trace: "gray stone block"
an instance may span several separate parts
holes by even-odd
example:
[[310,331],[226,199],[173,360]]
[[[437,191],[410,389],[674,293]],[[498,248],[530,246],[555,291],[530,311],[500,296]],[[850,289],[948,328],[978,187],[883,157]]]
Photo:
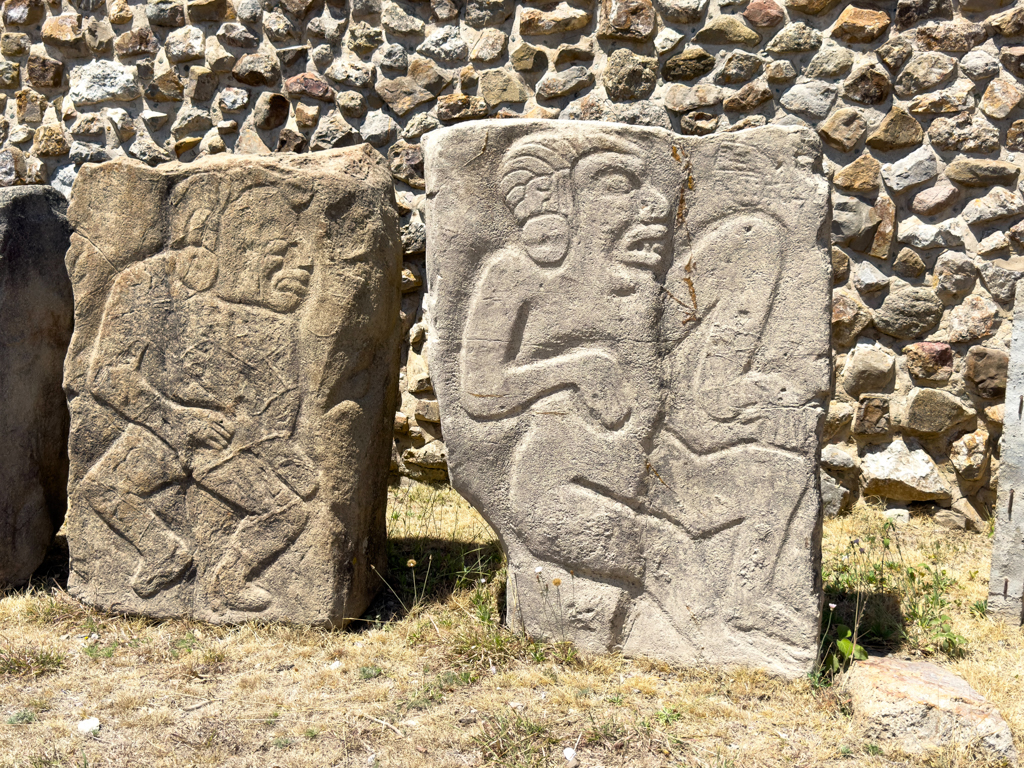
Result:
[[429,365],[443,425],[452,483],[496,528],[508,553],[508,621],[535,636],[571,640],[591,651],[614,649],[689,664],[748,664],[793,677],[809,671],[816,658],[819,626],[820,500],[816,461],[829,377],[829,307],[828,204],[818,138],[808,129],[769,127],[698,139],[658,129],[607,124],[525,121],[481,121],[425,136],[428,210]]
[[26,186],[0,190],[0,438],[0,587],[23,585],[42,561],[52,537],[63,521],[66,504],[68,414],[61,387],[63,361],[71,335],[73,319],[72,289],[63,263],[71,231],[65,216],[67,202],[53,187]]

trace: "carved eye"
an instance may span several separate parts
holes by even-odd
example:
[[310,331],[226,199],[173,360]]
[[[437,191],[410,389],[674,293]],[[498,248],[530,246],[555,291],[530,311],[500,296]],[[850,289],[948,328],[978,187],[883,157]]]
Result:
[[614,194],[627,194],[635,189],[636,185],[634,179],[627,173],[620,171],[611,171],[602,175],[601,180],[604,187],[605,191]]

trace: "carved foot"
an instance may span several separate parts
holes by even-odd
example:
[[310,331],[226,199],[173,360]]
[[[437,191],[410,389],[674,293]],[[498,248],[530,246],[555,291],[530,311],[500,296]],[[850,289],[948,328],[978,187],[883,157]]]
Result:
[[175,581],[192,564],[192,556],[185,542],[175,536],[168,536],[170,546],[164,556],[158,559],[141,558],[130,580],[131,587],[139,597],[147,599],[153,596]]

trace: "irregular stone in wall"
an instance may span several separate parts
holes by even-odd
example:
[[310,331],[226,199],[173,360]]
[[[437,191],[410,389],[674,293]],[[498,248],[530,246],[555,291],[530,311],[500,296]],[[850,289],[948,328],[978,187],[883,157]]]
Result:
[[924,135],[924,131],[919,122],[902,107],[894,105],[884,118],[878,128],[868,136],[866,142],[870,147],[884,151],[912,147],[921,143]]
[[853,71],[843,84],[843,95],[850,100],[860,103],[870,105],[881,104],[889,98],[891,91],[891,84],[888,76],[880,66],[873,64],[860,67]]
[[1007,384],[1008,368],[1010,358],[1008,354],[1001,350],[988,348],[980,346],[974,346],[968,352],[965,363],[965,378],[973,391],[983,398],[990,399],[1001,398],[1005,393]]
[[924,437],[932,437],[940,435],[975,415],[973,409],[968,408],[957,398],[942,390],[930,388],[916,388],[911,391],[906,400],[906,410],[902,426],[905,432]]
[[[509,552],[509,621],[537,636],[568,637],[585,649],[613,648],[685,662],[755,664],[792,676],[810,668],[816,655],[815,522],[818,504],[814,460],[827,387],[829,276],[819,235],[827,209],[827,187],[816,167],[821,149],[808,129],[770,127],[696,140],[664,130],[568,122],[494,121],[426,134],[428,212],[429,355],[453,484],[500,530]],[[747,580],[730,577],[742,561]]]
[[371,149],[364,147],[292,158],[217,157],[152,170],[124,160],[80,170],[69,215],[74,231],[67,262],[75,292],[76,323],[64,375],[72,416],[70,499],[66,526],[71,557],[70,593],[105,610],[159,617],[186,616],[213,622],[276,620],[329,626],[342,624],[365,609],[380,583],[370,567],[384,568],[384,513],[400,349],[398,316],[401,255],[391,178]]
[[838,87],[834,84],[815,82],[799,83],[786,92],[780,99],[781,105],[788,110],[800,114],[805,114],[816,120],[824,119],[829,113],[836,99],[838,92]]
[[63,261],[71,233],[65,215],[67,201],[51,187],[25,186],[0,191],[0,329],[0,434],[4,435],[0,464],[0,587],[23,585],[43,559],[47,547],[63,521],[66,504],[68,418],[61,389],[62,363],[71,335],[73,312],[71,287]]
[[834,294],[832,309],[832,342],[839,347],[847,347],[853,344],[860,335],[872,323],[872,312],[857,296],[838,291]]
[[915,381],[922,381],[932,383],[942,383],[948,381],[952,373],[954,358],[952,348],[947,344],[939,342],[919,342],[905,346],[903,351],[907,364],[908,371]]
[[898,0],[896,14],[897,24],[903,28],[911,27],[921,21],[929,19],[953,19],[953,9],[951,0]]
[[897,255],[894,261],[893,267],[894,274],[905,279],[914,279],[919,277],[925,272],[926,266],[924,262],[918,254],[912,248],[903,248]]
[[854,149],[867,130],[867,124],[859,110],[852,108],[842,108],[832,113],[818,128],[819,134],[826,143],[843,152],[849,152]]
[[945,170],[945,174],[948,179],[968,187],[983,187],[997,185],[1011,186],[1015,183],[1020,170],[1018,166],[1012,163],[1005,161],[980,159],[976,158],[958,158],[948,165]]
[[960,60],[960,71],[975,81],[989,79],[999,73],[999,62],[991,53],[979,49],[969,53]]
[[757,27],[768,28],[776,26],[784,20],[785,16],[781,7],[773,0],[752,0],[747,6],[743,13],[744,17]]
[[1008,304],[1013,300],[1016,283],[1022,275],[1020,271],[1003,268],[990,261],[982,260],[978,267],[983,283],[993,298],[1004,304]]
[[992,16],[985,20],[986,26],[990,28],[992,32],[1008,38],[1024,36],[1024,7],[1019,6],[1015,8]]
[[895,358],[893,354],[876,342],[872,343],[859,344],[850,352],[842,372],[842,385],[851,396],[856,397],[865,392],[882,392],[893,379],[895,367]]
[[520,17],[520,34],[525,35],[541,36],[571,32],[581,29],[590,23],[591,15],[585,11],[571,6],[567,3],[563,2],[550,10],[546,10],[535,8],[523,8]]
[[868,451],[861,460],[862,482],[862,493],[866,496],[876,496],[903,501],[948,500],[952,497],[949,486],[939,473],[935,464],[926,452],[919,448],[912,450],[901,440],[897,439],[881,450]]
[[762,36],[757,32],[747,27],[739,17],[734,15],[724,14],[714,18],[694,35],[694,41],[701,44],[722,45],[741,45],[745,47],[755,47],[761,42]]
[[715,57],[700,47],[690,47],[683,52],[667,60],[663,66],[662,73],[665,80],[669,82],[678,82],[696,79],[712,71],[715,66]]
[[890,17],[885,11],[873,9],[859,8],[850,5],[842,12],[831,32],[832,37],[842,40],[848,43],[868,43],[873,41],[883,34],[890,24]]
[[910,207],[914,213],[921,215],[934,215],[946,209],[954,203],[960,196],[959,189],[944,181],[916,194]]
[[941,53],[934,52],[919,54],[913,57],[910,62],[897,78],[895,84],[895,93],[902,98],[909,98],[924,91],[930,90],[950,80],[955,74],[957,70],[957,61],[952,57]]
[[763,80],[757,80],[746,85],[738,91],[723,100],[723,109],[727,112],[748,112],[771,100],[772,96],[771,91]]
[[609,97],[617,102],[644,98],[652,93],[657,83],[657,58],[640,56],[625,48],[619,48],[612,52],[608,59],[602,82]]
[[771,53],[781,54],[800,53],[814,50],[820,47],[822,39],[821,33],[802,22],[795,22],[786,25],[768,44],[765,49]]
[[950,312],[948,334],[950,342],[957,343],[973,341],[992,335],[998,315],[998,306],[990,298],[976,294],[972,294]]
[[917,114],[945,114],[973,110],[975,106],[975,97],[968,83],[956,83],[953,87],[939,92],[919,95],[912,100],[909,106],[911,112]]
[[979,104],[979,108],[987,115],[994,119],[1005,119],[1024,97],[1024,91],[1014,82],[1008,78],[997,78],[992,81],[986,89]]
[[985,196],[971,201],[965,206],[961,215],[966,222],[972,226],[1014,216],[1024,212],[1024,199],[1018,194],[1001,187],[996,187]]
[[833,179],[835,186],[857,194],[864,194],[869,195],[877,192],[880,185],[880,173],[881,163],[869,154],[865,153],[855,161],[837,171]]
[[999,150],[999,130],[979,115],[963,112],[949,118],[935,118],[928,131],[932,146],[943,151],[958,151],[984,153],[989,153]]
[[923,335],[937,325],[942,316],[943,304],[930,289],[919,287],[906,287],[899,290],[893,290],[888,294],[880,307],[874,311],[875,327],[881,332],[899,339],[913,339]]
[[814,79],[823,78],[835,78],[847,74],[851,69],[854,59],[853,51],[833,44],[819,51],[812,59],[803,73],[806,77]]
[[886,435],[890,433],[892,425],[889,407],[889,398],[872,395],[865,395],[860,398],[851,425],[851,430],[855,435],[870,436]]
[[142,95],[134,67],[126,67],[111,61],[98,60],[73,69],[69,77],[69,97],[78,107],[112,101],[131,101]]
[[608,39],[621,39],[644,43],[653,37],[655,28],[655,15],[652,0],[601,0],[601,14],[597,33],[599,38]]
[[484,27],[499,26],[513,14],[515,6],[513,0],[467,0],[466,9],[466,22],[468,26],[479,29]]

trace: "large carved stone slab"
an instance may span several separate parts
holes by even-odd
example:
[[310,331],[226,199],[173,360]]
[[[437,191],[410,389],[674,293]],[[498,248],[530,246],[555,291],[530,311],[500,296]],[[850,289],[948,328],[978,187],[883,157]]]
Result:
[[68,247],[70,229],[65,215],[67,203],[53,187],[30,186],[0,190],[0,588],[24,584],[42,561],[52,537],[63,521],[66,505],[68,415],[61,387],[63,360],[71,337],[73,314],[72,293],[63,259]]
[[225,156],[153,169],[129,160],[82,167],[68,214],[75,231],[66,261],[75,292],[76,325],[64,375],[72,415],[70,501],[67,529],[72,571],[68,589],[80,599],[105,609],[158,617],[189,616],[212,622],[274,620],[334,626],[362,613],[381,582],[370,567],[384,568],[386,486],[400,352],[399,301],[401,250],[390,176],[373,151],[360,147],[281,159]]
[[431,336],[428,357],[444,430],[452,482],[495,526],[509,554],[508,620],[531,634],[686,663],[750,664],[797,676],[815,661],[820,617],[820,496],[816,470],[817,448],[829,378],[829,287],[827,186],[820,173],[820,145],[810,130],[764,128],[697,140],[658,129],[582,122],[499,121],[455,127],[425,136]]
[[1017,282],[1010,353],[1005,400],[1005,411],[1000,449],[997,503],[995,513],[995,536],[993,547],[988,604],[989,613],[1008,623],[1020,625],[1024,619],[1024,498],[1020,495],[1024,486],[1024,284]]

